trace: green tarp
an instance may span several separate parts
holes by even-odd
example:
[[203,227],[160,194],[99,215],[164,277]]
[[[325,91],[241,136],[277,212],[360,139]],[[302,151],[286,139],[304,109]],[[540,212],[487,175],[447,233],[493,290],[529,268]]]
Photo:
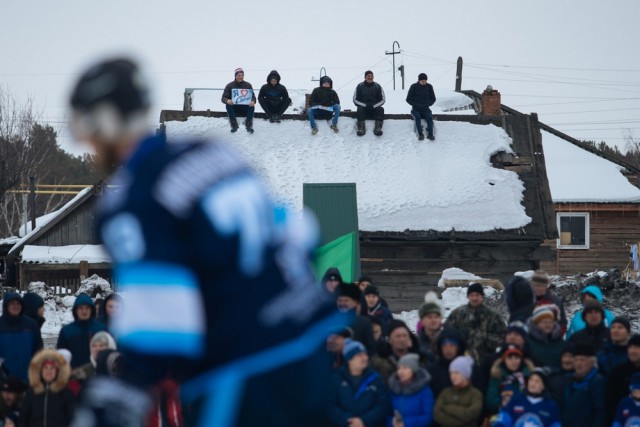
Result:
[[345,283],[349,283],[353,281],[354,257],[354,243],[356,236],[356,232],[352,232],[339,237],[315,250],[314,259],[315,273],[320,280],[328,268],[333,267],[338,268]]

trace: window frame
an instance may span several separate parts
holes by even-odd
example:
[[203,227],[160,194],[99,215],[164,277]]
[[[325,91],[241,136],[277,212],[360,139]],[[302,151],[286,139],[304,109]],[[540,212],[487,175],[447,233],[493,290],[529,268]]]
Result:
[[[558,234],[559,235],[557,239],[556,244],[557,249],[570,250],[581,250],[590,249],[590,212],[557,212],[556,214]],[[581,217],[585,218],[585,245],[561,245],[561,217]]]

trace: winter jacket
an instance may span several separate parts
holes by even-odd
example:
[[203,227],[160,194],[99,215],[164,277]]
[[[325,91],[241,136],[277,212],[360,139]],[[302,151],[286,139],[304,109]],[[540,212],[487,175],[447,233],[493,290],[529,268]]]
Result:
[[[433,409],[435,402],[433,394],[429,386],[430,376],[428,372],[423,369],[419,369],[408,384],[401,383],[396,373],[388,381],[393,411],[400,412],[405,427],[427,427],[433,422]],[[392,415],[387,420],[387,426],[392,427]]]
[[[69,350],[72,354],[71,367],[75,368],[90,362],[90,341],[93,335],[100,331],[106,331],[106,326],[95,318],[95,306],[93,300],[87,294],[80,294],[76,299],[72,311],[75,321],[61,328],[56,347],[59,349],[64,348]],[[92,309],[92,316],[87,320],[79,320],[77,316],[77,310],[80,305],[89,305]]]
[[376,82],[369,83],[365,82],[360,82],[357,86],[354,92],[353,101],[356,106],[365,108],[369,107],[373,108],[377,108],[381,106],[385,103],[385,96],[383,88]]
[[[267,83],[262,86],[258,95],[258,100],[261,102],[267,102],[271,104],[275,104],[286,103],[287,105],[291,102],[286,87],[280,83],[280,76],[276,70],[272,70],[267,77]],[[270,83],[271,78],[275,78],[277,82],[275,86]]]
[[[222,94],[221,101],[223,104],[227,104],[227,101],[232,99],[232,89],[249,89],[253,90],[252,85],[248,82],[243,80],[243,81],[239,83],[234,79],[234,80],[226,85],[224,89]],[[252,92],[252,100],[255,104],[256,100],[255,92]]]
[[524,392],[526,388],[526,379],[536,366],[528,359],[523,359],[519,370],[515,372],[508,371],[504,362],[502,359],[497,359],[491,369],[491,376],[485,396],[485,407],[491,413],[497,413],[501,406],[502,398],[501,394],[504,388],[508,386],[514,387],[519,392]]
[[[70,368],[66,361],[56,350],[46,349],[35,355],[29,366],[29,376],[30,388],[27,392],[23,401],[19,423],[19,427],[65,427],[69,425],[73,416],[74,404],[74,396],[67,386],[70,373]],[[46,360],[52,360],[58,369],[58,375],[52,383],[46,385],[41,378],[42,363]]]
[[365,369],[361,376],[355,377],[350,374],[346,365],[333,374],[332,385],[329,394],[329,425],[337,427],[348,427],[348,419],[354,417],[360,417],[366,427],[384,427],[387,417],[391,414],[390,402],[383,382],[379,374],[370,368]]
[[533,290],[530,282],[521,276],[514,276],[510,281],[507,286],[504,294],[507,307],[510,314],[509,323],[516,321],[526,322],[531,315],[535,304],[535,300]]
[[458,389],[454,387],[449,387],[442,391],[436,401],[434,408],[434,420],[442,427],[475,427],[483,408],[483,398],[482,393],[470,385],[462,389]]
[[615,345],[609,338],[606,342],[602,350],[597,353],[597,360],[599,372],[606,378],[608,378],[613,369],[628,362],[627,345]]
[[609,327],[604,326],[604,322],[595,327],[587,327],[571,335],[571,336],[567,341],[571,343],[577,343],[579,342],[588,343],[594,346],[595,350],[598,352],[603,349],[610,337]]
[[628,395],[629,391],[629,381],[631,376],[636,372],[640,372],[640,366],[637,366],[630,362],[628,362],[614,368],[607,379],[605,403],[605,408],[608,420],[613,420],[618,405],[622,399]]
[[630,397],[625,397],[620,403],[617,408],[615,418],[612,427],[626,427],[637,426],[640,419],[640,402],[636,401]]
[[[370,365],[374,369],[382,376],[384,382],[388,382],[389,378],[396,372],[399,358],[390,348],[389,343],[380,347],[377,353],[371,359]],[[408,352],[413,353],[417,353],[419,356],[419,362],[420,366],[427,368],[428,362],[427,357],[423,354],[418,353],[417,348],[413,348]]]
[[605,381],[598,373],[595,367],[583,378],[578,380],[574,379],[565,387],[564,399],[561,411],[562,427],[603,427],[606,425],[605,406],[604,402],[605,398]]
[[[570,324],[569,328],[567,331],[565,339],[568,340],[575,333],[585,328],[586,325],[582,316],[582,310],[580,310],[575,312]],[[599,287],[591,285],[584,288],[581,292],[581,294],[587,293],[591,294],[601,303],[603,303],[603,296],[601,291]],[[613,313],[607,309],[604,309],[605,314],[604,319],[604,325],[609,328],[615,317]]]
[[431,339],[426,333],[424,329],[419,329],[417,335],[419,345],[419,349],[421,353],[426,354],[431,362],[435,361],[437,357],[438,349],[437,345],[438,339],[442,330],[437,333],[434,339]]
[[405,101],[415,109],[419,111],[424,111],[429,109],[436,101],[436,97],[432,85],[427,83],[424,87],[417,82],[412,84],[409,90]]
[[387,337],[388,331],[388,327],[391,320],[393,320],[393,316],[387,307],[386,309],[382,304],[381,299],[376,306],[370,309],[367,309],[367,315],[371,317],[376,317],[380,319],[382,324],[383,335]]
[[562,331],[559,323],[554,322],[554,328],[550,334],[546,335],[536,326],[534,322],[530,319],[527,323],[528,329],[528,333],[526,342],[529,350],[529,354],[531,358],[537,366],[545,366],[554,369],[561,369],[561,356],[565,343],[562,338]]
[[[332,106],[336,104],[340,104],[340,101],[338,95],[332,88],[332,80],[325,76],[321,78],[320,86],[315,88],[312,92],[309,99],[309,107],[318,106],[323,106],[327,107]],[[323,81],[330,81],[330,87],[326,88],[322,86]]]
[[515,394],[504,408],[500,409],[497,420],[492,426],[497,427],[527,426],[536,427],[560,427],[560,416],[558,406],[554,400],[544,396],[539,398],[528,396],[525,394]]
[[500,314],[492,309],[485,305],[475,308],[467,304],[453,310],[445,322],[445,327],[454,327],[459,331],[465,342],[470,355],[474,357],[476,363],[480,363],[500,345],[506,333],[506,326],[504,321]]
[[[27,382],[27,373],[30,360],[37,351],[43,348],[43,343],[39,326],[35,321],[24,314],[24,303],[20,295],[14,292],[8,292],[4,294],[3,305],[3,313],[0,317],[0,358],[4,359],[4,367],[8,370],[10,374],[18,377]],[[21,312],[18,316],[11,316],[8,312],[8,304],[15,300],[20,301],[23,308]]]

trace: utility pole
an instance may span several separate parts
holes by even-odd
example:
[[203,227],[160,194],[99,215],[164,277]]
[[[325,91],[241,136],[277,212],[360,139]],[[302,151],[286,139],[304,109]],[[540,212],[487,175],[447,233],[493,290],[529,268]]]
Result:
[[461,89],[462,79],[463,59],[462,57],[458,57],[457,62],[456,80],[455,87],[455,91],[460,93]]
[[402,82],[402,88],[404,91],[405,87],[405,80],[404,65],[402,65],[398,67],[399,72],[400,71]]
[[[392,65],[393,69],[393,88],[395,91],[395,74],[396,70],[395,63],[395,55],[400,54],[401,52],[399,43],[395,40],[392,45],[392,50],[391,52],[385,51],[386,56],[387,55],[392,55],[392,59],[393,61]],[[397,43],[398,51],[395,51],[395,46]]]
[[31,212],[31,218],[32,230],[35,230],[36,226],[35,195],[35,177],[31,176],[29,179],[29,207]]

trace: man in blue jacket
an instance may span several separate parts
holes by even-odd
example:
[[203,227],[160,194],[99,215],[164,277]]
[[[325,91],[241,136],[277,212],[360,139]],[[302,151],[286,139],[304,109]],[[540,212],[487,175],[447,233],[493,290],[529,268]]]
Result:
[[118,190],[105,193],[97,231],[114,261],[114,274],[126,302],[113,320],[111,328],[124,355],[122,382],[112,378],[95,378],[93,384],[86,384],[76,419],[76,426],[139,426],[151,405],[145,390],[170,375],[181,383],[181,399],[190,409],[186,416],[188,425],[226,426],[319,426],[326,403],[331,359],[325,348],[330,330],[344,324],[329,295],[317,284],[308,258],[318,240],[316,230],[308,221],[292,222],[284,210],[274,204],[257,174],[232,147],[220,141],[182,138],[168,142],[164,136],[151,134],[148,128],[149,92],[136,64],[127,58],[115,58],[100,62],[82,74],[71,95],[75,134],[95,148],[100,166],[114,174],[109,180]]
[[72,313],[74,318],[73,322],[64,326],[60,332],[57,343],[56,348],[61,349],[67,349],[72,353],[71,368],[75,368],[81,366],[90,362],[90,342],[93,335],[100,331],[106,331],[106,326],[95,318],[96,310],[94,302],[89,295],[82,293],[77,296],[72,309]]
[[11,375],[16,376],[27,382],[27,374],[30,361],[34,354],[44,347],[39,326],[34,320],[24,315],[24,303],[20,295],[14,292],[8,292],[4,295],[3,304],[3,311],[0,317],[0,358],[4,359],[4,367]]
[[418,77],[418,82],[411,85],[407,95],[406,102],[412,106],[411,113],[415,120],[419,140],[424,140],[423,127],[420,120],[425,119],[427,123],[427,138],[430,140],[435,140],[433,125],[433,119],[430,107],[436,102],[436,97],[432,85],[428,83],[428,76],[424,73],[420,73]]

